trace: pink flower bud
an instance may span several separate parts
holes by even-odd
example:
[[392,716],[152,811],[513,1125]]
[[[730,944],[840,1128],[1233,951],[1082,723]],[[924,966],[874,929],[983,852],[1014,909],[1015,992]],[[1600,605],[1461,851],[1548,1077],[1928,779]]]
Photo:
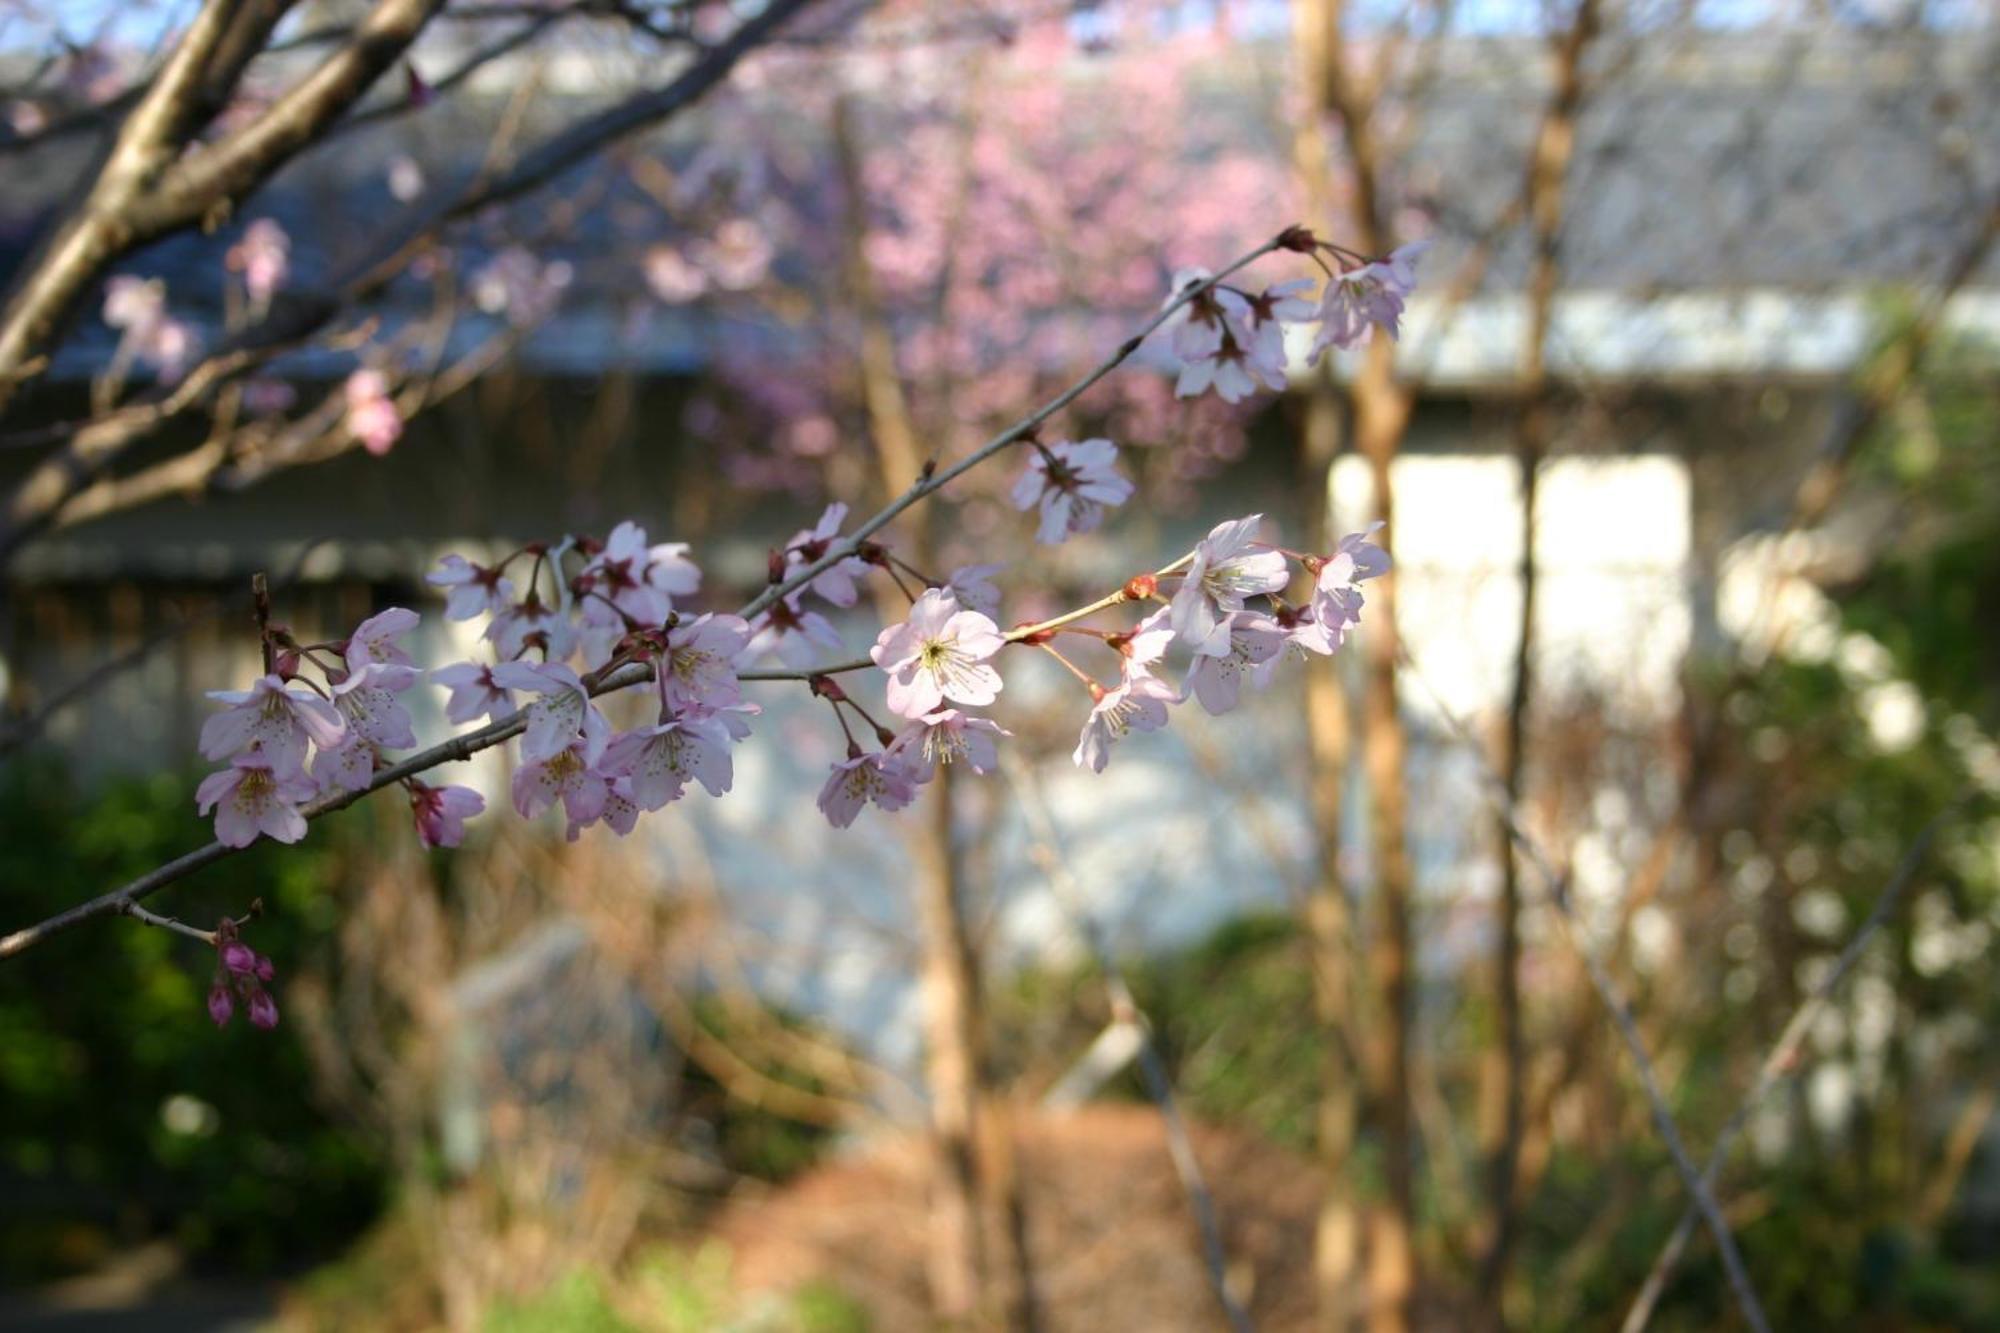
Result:
[[238,975],[248,975],[257,968],[257,954],[239,940],[232,940],[223,946],[220,952],[221,963],[229,972]]
[[274,979],[274,965],[268,956],[258,955],[256,960],[255,973],[259,980],[268,983]]
[[231,994],[226,984],[219,977],[207,996],[207,1007],[209,1015],[218,1028],[227,1026],[233,1016],[234,1004]]
[[252,1025],[262,1030],[273,1030],[278,1022],[278,1009],[270,993],[260,988],[250,995],[248,1003],[248,1017]]

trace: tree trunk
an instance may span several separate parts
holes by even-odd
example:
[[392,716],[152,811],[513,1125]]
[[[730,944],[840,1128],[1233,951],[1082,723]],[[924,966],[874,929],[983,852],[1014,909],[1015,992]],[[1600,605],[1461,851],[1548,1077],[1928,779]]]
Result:
[[[1374,1333],[1405,1333],[1412,1326],[1417,1277],[1414,1238],[1414,1167],[1410,1064],[1412,1043],[1411,928],[1412,869],[1407,845],[1406,734],[1398,703],[1399,638],[1395,612],[1398,573],[1393,569],[1369,585],[1370,617],[1362,638],[1367,655],[1361,742],[1370,808],[1370,837],[1375,883],[1375,926],[1369,953],[1370,969],[1382,1012],[1372,1026],[1370,1099],[1378,1118],[1386,1192],[1369,1217],[1369,1324]],[[1393,465],[1410,415],[1410,396],[1393,379],[1393,345],[1385,338],[1373,340],[1353,388],[1357,445],[1370,466],[1382,547],[1394,551]]]
[[[984,1022],[975,950],[965,922],[962,867],[953,842],[952,769],[942,764],[925,800],[925,817],[910,830],[922,940],[921,988],[926,1027],[926,1075],[932,1102],[933,1171],[928,1275],[937,1316],[949,1326],[996,1328],[1031,1333],[1035,1325],[1031,1267],[1025,1242],[1024,1212],[1006,1115],[981,1115],[988,1091],[983,1054]],[[835,106],[834,140],[848,201],[845,278],[862,326],[858,374],[886,495],[895,495],[915,478],[924,462],[899,370],[892,333],[882,311],[863,245],[866,224],[857,202],[863,198],[858,136],[849,104],[844,99]],[[904,558],[933,578],[936,505],[916,514]],[[900,619],[907,609],[895,585],[877,581],[885,621]]]

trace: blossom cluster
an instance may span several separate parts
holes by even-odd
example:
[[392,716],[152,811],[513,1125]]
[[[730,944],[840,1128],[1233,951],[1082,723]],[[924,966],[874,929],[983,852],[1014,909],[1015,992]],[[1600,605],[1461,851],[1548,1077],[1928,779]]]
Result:
[[[198,742],[204,756],[227,764],[200,783],[196,798],[201,814],[213,811],[217,841],[243,848],[262,835],[287,844],[299,841],[307,830],[304,807],[315,800],[369,790],[387,751],[416,745],[412,717],[400,697],[423,678],[400,641],[420,622],[415,611],[392,607],[365,620],[344,640],[300,644],[283,625],[267,625],[263,631],[267,670],[245,690],[209,692],[224,707],[205,721]],[[484,807],[476,792],[447,787],[437,799],[461,818]],[[431,845],[455,845],[450,819],[420,820],[419,831]]]
[[265,985],[274,979],[275,968],[271,958],[257,953],[241,940],[236,922],[225,919],[215,933],[214,941],[217,952],[217,964],[206,1002],[208,1014],[217,1027],[225,1027],[231,1022],[239,1002],[244,1006],[249,1022],[259,1029],[270,1030],[278,1024],[277,1004]]
[[[418,838],[427,847],[455,847],[485,803],[472,789],[420,781],[421,759],[387,775],[391,753],[417,744],[405,695],[424,680],[449,692],[443,710],[451,724],[488,723],[477,749],[516,737],[511,802],[525,819],[560,807],[569,839],[600,823],[621,836],[698,785],[717,798],[732,790],[735,747],[748,739],[761,707],[744,697],[745,678],[797,681],[830,706],[845,746],[820,788],[817,807],[835,827],[849,827],[868,805],[900,810],[948,763],[989,774],[1010,731],[986,714],[1003,693],[1002,657],[1043,652],[1078,679],[1089,696],[1072,759],[1100,773],[1123,737],[1165,727],[1172,709],[1192,699],[1212,715],[1236,709],[1245,690],[1268,687],[1283,662],[1335,653],[1362,618],[1364,583],[1389,569],[1371,530],[1346,536],[1331,553],[1292,551],[1267,540],[1258,513],[1219,523],[1182,557],[1065,616],[1001,628],[995,564],[965,567],[938,578],[912,566],[866,528],[846,536],[847,506],[836,502],[770,554],[767,589],[739,613],[699,607],[704,576],[686,543],[653,541],[636,521],[621,522],[607,534],[526,545],[489,564],[451,553],[428,576],[452,622],[481,621],[482,650],[474,659],[420,671],[402,642],[420,623],[416,612],[395,606],[368,618],[343,639],[302,644],[284,625],[263,625],[264,673],[246,689],[211,694],[223,706],[201,730],[202,753],[227,765],[200,784],[196,800],[226,846],[301,839],[310,813],[395,780],[406,789]],[[1332,272],[1316,307],[1290,282],[1253,296],[1219,284],[1180,289],[1170,334],[1185,362],[1181,388],[1233,397],[1249,383],[1283,384],[1282,323],[1319,319],[1316,348],[1351,345],[1376,327],[1395,335],[1416,256],[1408,246],[1386,260]],[[1111,439],[1044,441],[1029,432],[1017,440],[1027,457],[1011,493],[1017,509],[1038,511],[1037,539],[1050,544],[1094,529],[1134,492]],[[911,603],[906,618],[879,631],[865,660],[851,661],[829,612],[853,609],[870,580],[889,580]],[[225,1023],[239,997],[263,1027],[259,960],[225,932],[210,1014]],[[886,713],[878,718],[843,678],[878,671]],[[1116,678],[1106,681],[1064,652],[1074,644],[1116,656]],[[349,415],[364,414],[385,386],[349,386]],[[1129,626],[1089,622],[1137,606],[1145,613]],[[609,694],[625,694],[625,711],[599,706]],[[1292,250],[1320,246],[1295,230]]]
[[1215,281],[1207,270],[1189,269],[1175,274],[1168,304],[1188,298],[1170,316],[1167,326],[1171,350],[1181,364],[1175,392],[1185,398],[1212,390],[1225,401],[1235,403],[1253,394],[1260,384],[1281,392],[1286,386],[1287,356],[1284,325],[1317,324],[1306,360],[1313,365],[1331,348],[1348,349],[1367,344],[1378,327],[1393,339],[1399,336],[1402,315],[1416,281],[1415,265],[1429,244],[1417,241],[1399,248],[1384,260],[1368,260],[1299,231],[1287,233],[1287,248],[1331,256],[1334,262],[1318,301],[1307,299],[1312,279],[1287,280],[1254,293]]

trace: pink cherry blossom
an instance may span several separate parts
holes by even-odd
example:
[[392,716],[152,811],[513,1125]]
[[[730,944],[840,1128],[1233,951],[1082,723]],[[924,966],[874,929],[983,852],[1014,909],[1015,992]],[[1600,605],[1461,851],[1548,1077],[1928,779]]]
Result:
[[401,437],[404,425],[400,412],[389,395],[388,381],[380,370],[363,368],[352,372],[345,384],[344,391],[346,406],[345,419],[347,430],[371,454],[379,457],[387,454]]
[[390,161],[387,168],[386,183],[392,196],[400,202],[407,203],[413,201],[424,189],[425,177],[422,167],[407,154],[397,153]]
[[920,718],[900,733],[887,749],[893,753],[907,756],[920,781],[930,780],[939,764],[962,762],[976,773],[983,775],[993,772],[998,766],[997,738],[1013,735],[991,719],[968,715],[956,709],[946,708]]
[[1337,624],[1330,626],[1320,622],[1310,606],[1277,608],[1273,618],[1282,636],[1281,651],[1250,668],[1250,680],[1259,690],[1267,688],[1285,662],[1295,660],[1303,661],[1313,656],[1326,656],[1337,652],[1345,638],[1345,627]]
[[257,971],[258,954],[239,939],[232,939],[222,944],[218,951],[219,961],[227,972],[244,976],[252,975]]
[[1171,608],[1162,606],[1146,617],[1118,643],[1121,659],[1121,679],[1127,681],[1136,676],[1152,676],[1154,666],[1162,662],[1177,634],[1170,623]]
[[341,743],[346,727],[337,709],[301,681],[286,681],[274,674],[261,677],[245,691],[209,691],[208,697],[230,706],[206,720],[199,737],[200,752],[209,759],[225,759],[253,749],[279,771],[297,772],[303,764],[308,743],[328,747]]
[[919,777],[907,754],[895,754],[885,750],[859,753],[832,765],[832,770],[817,799],[817,806],[835,828],[850,827],[866,803],[873,802],[886,811],[901,810],[914,799],[919,784]]
[[1168,719],[1168,705],[1179,701],[1179,692],[1169,683],[1147,674],[1134,673],[1114,689],[1101,691],[1083,728],[1073,757],[1075,764],[1101,773],[1108,762],[1111,746],[1130,732],[1149,732],[1165,726]]
[[1229,652],[1228,618],[1243,609],[1245,597],[1281,591],[1291,579],[1289,565],[1283,554],[1262,546],[1256,537],[1263,515],[1256,514],[1218,524],[1200,543],[1171,604],[1171,621],[1181,640],[1191,645],[1197,654],[1222,655]]
[[817,612],[802,609],[796,592],[773,604],[751,622],[753,635],[745,652],[746,660],[773,653],[786,665],[795,669],[808,669],[823,661],[825,651],[839,652],[843,646],[838,634],[829,621]]
[[1315,364],[1328,347],[1349,348],[1365,344],[1378,326],[1392,338],[1400,337],[1400,322],[1407,300],[1415,285],[1415,263],[1430,243],[1419,240],[1396,249],[1387,260],[1370,263],[1329,279],[1322,295],[1319,312],[1322,326],[1313,343],[1309,360]]
[[103,318],[108,325],[121,330],[121,354],[152,366],[163,381],[177,380],[196,347],[193,330],[167,313],[165,283],[159,279],[141,279],[131,275],[116,275],[107,282]]
[[451,692],[444,711],[447,719],[456,724],[464,724],[484,715],[496,721],[514,713],[512,694],[494,678],[494,667],[474,662],[466,662],[433,669],[429,673],[432,681],[448,688]]
[[485,614],[498,614],[507,611],[513,603],[514,586],[500,571],[483,567],[454,554],[447,554],[440,562],[440,567],[425,577],[432,585],[448,589],[446,615],[449,620],[464,621]]
[[274,999],[267,990],[259,987],[248,996],[247,1014],[249,1022],[259,1029],[269,1031],[277,1026],[279,1019],[279,1013]]
[[473,277],[471,287],[474,302],[485,314],[505,316],[512,324],[525,327],[543,322],[552,312],[573,277],[573,267],[566,261],[543,262],[522,246],[508,246],[493,257]]
[[991,581],[991,576],[1007,567],[999,562],[966,566],[953,570],[947,578],[946,586],[964,608],[997,617],[1001,603],[1001,592]]
[[254,307],[263,309],[284,282],[289,272],[290,239],[283,227],[271,218],[258,218],[249,224],[242,237],[226,254],[225,262],[229,270],[242,274],[246,293]]
[[869,656],[889,675],[887,694],[889,707],[901,716],[917,719],[936,710],[945,700],[974,705],[991,704],[1003,685],[998,672],[986,662],[1007,644],[994,622],[982,613],[962,609],[949,591],[933,588],[918,597],[906,622],[882,630]]
[[[797,532],[785,547],[787,577],[822,558],[840,536],[840,529],[848,513],[848,505],[836,501],[826,507],[815,527]],[[836,561],[803,586],[838,607],[847,608],[856,605],[859,593],[857,581],[866,577],[870,566],[858,557],[848,556]]]
[[306,821],[297,806],[318,794],[314,783],[303,775],[275,770],[268,757],[259,751],[235,755],[230,767],[207,777],[197,789],[198,812],[205,815],[214,809],[216,839],[228,847],[246,847],[262,833],[281,843],[297,843],[306,833]]
[[368,789],[373,780],[378,748],[366,739],[351,735],[338,746],[320,749],[315,753],[311,767],[311,776],[321,790],[327,792],[339,791],[360,792]]
[[502,658],[515,659],[533,647],[542,650],[549,661],[559,662],[570,656],[577,646],[577,629],[567,615],[543,604],[535,592],[531,591],[523,601],[506,608],[489,623],[486,634]]
[[668,305],[685,304],[698,298],[707,287],[707,276],[670,245],[655,245],[645,252],[643,270],[648,286],[656,298]]
[[565,835],[569,842],[577,841],[583,829],[593,822],[602,822],[619,836],[627,836],[635,829],[641,809],[633,797],[629,780],[619,779],[607,783],[604,804],[595,821],[569,818]]
[[[1175,311],[1163,326],[1168,332],[1175,355],[1184,362],[1194,362],[1212,356],[1220,349],[1233,324],[1249,313],[1249,302],[1238,292],[1223,285],[1210,288]],[[1183,293],[1213,276],[1208,269],[1190,268],[1174,273],[1166,305],[1171,305]]]
[[1286,633],[1272,617],[1253,611],[1238,611],[1229,618],[1228,650],[1222,654],[1196,654],[1188,672],[1182,698],[1195,697],[1212,716],[1227,712],[1238,706],[1242,679],[1253,668],[1278,656],[1286,644]]
[[354,671],[333,686],[333,703],[343,720],[348,737],[388,748],[407,748],[417,744],[411,716],[395,695],[412,687],[422,675],[415,666],[376,662]]
[[695,248],[695,255],[720,287],[731,290],[745,290],[763,281],[774,255],[773,246],[761,227],[749,218],[735,218],[724,222],[716,229],[713,240],[699,243]]
[[408,784],[418,840],[427,848],[458,847],[463,837],[465,820],[483,812],[486,803],[480,794],[466,787],[454,785],[432,787],[414,779]]
[[561,801],[570,820],[586,824],[602,815],[608,793],[607,779],[592,766],[594,758],[586,741],[580,737],[545,759],[522,764],[512,779],[512,798],[517,811],[523,818],[531,818]]
[[717,718],[683,717],[621,734],[608,743],[599,768],[608,775],[629,779],[631,798],[646,810],[657,810],[681,796],[689,780],[699,781],[712,795],[721,796],[731,788],[733,777],[729,730]]
[[603,548],[586,563],[580,581],[592,594],[585,602],[586,610],[605,609],[604,602],[647,629],[660,627],[674,608],[673,596],[692,593],[699,588],[699,569],[685,558],[686,544],[649,545],[645,530],[629,520],[619,523],[611,532]]
[[494,668],[494,680],[505,688],[526,691],[540,696],[525,707],[526,724],[521,743],[522,759],[532,762],[549,760],[574,745],[582,745],[587,764],[595,764],[610,736],[609,725],[593,704],[580,678],[569,667],[555,662],[536,664],[510,661]]
[[[1208,356],[1186,362],[1176,381],[1175,392],[1178,397],[1198,396],[1212,388],[1223,401],[1233,403],[1240,401],[1254,393],[1257,387],[1257,378],[1245,352],[1230,335],[1225,335],[1222,345]],[[1280,368],[1278,387],[1282,388],[1282,368]]]
[[348,638],[344,652],[345,660],[350,671],[357,671],[372,663],[409,666],[413,660],[399,642],[400,638],[416,628],[421,621],[416,612],[401,607],[391,607],[364,620]]
[[671,628],[666,635],[666,649],[657,667],[660,693],[664,703],[676,713],[690,708],[715,709],[741,702],[741,693],[735,669],[735,662],[745,654],[752,636],[748,621],[731,614],[704,614],[689,622]]
[[1101,523],[1105,507],[1120,505],[1133,494],[1133,484],[1116,471],[1117,447],[1108,439],[1097,438],[1076,442],[1062,441],[1034,448],[1027,471],[1018,479],[1010,495],[1016,508],[1025,511],[1039,504],[1042,512],[1037,537],[1044,544],[1058,544],[1071,535],[1089,532]]
[[1336,549],[1318,568],[1310,604],[1315,618],[1324,625],[1329,633],[1340,636],[1359,622],[1364,599],[1359,589],[1359,583],[1386,573],[1390,567],[1390,558],[1384,550],[1369,539],[1383,525],[1379,521],[1362,532],[1351,534],[1343,538]]
[[115,275],[107,281],[102,317],[108,326],[129,332],[152,325],[165,316],[165,285],[161,279],[143,279],[130,275]]

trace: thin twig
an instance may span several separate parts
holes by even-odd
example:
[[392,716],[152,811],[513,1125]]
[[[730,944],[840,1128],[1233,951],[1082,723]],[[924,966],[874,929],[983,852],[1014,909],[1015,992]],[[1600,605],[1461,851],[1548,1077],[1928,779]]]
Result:
[[1746,1323],[1757,1333],[1769,1333],[1770,1326],[1733,1233],[1702,1171],[1696,1167],[1676,1124],[1627,998],[1588,939],[1570,894],[1567,876],[1557,869],[1543,848],[1522,828],[1504,786],[1469,727],[1451,711],[1406,650],[1399,650],[1398,658],[1432,698],[1433,705],[1478,764],[1492,802],[1509,839],[1543,876],[1566,938],[1582,961],[1594,991],[1611,1017],[1630,1058],[1655,1127],[1699,1213],[1714,1238],[1729,1284]]
[[[1797,1009],[1762,1062],[1756,1078],[1718,1134],[1702,1174],[1703,1183],[1712,1191],[1718,1182],[1731,1148],[1750,1116],[1776,1086],[1797,1070],[1799,1051],[1813,1025],[1876,934],[1888,920],[1920,866],[1940,826],[1964,803],[1964,795],[1949,803],[1927,823],[1907,849],[1871,909],[1825,976]],[[1685,1211],[1654,1263],[1621,1328],[1621,1333],[1643,1333],[1676,1265],[1691,1238],[1696,1219],[1692,1209]]]
[[[117,657],[108,660],[55,693],[34,711],[0,728],[0,759],[37,738],[57,714],[131,669],[141,665],[160,649],[172,643],[199,625],[210,623],[223,613],[220,605],[180,618]],[[297,580],[309,556],[329,539],[321,537],[305,543],[289,571],[276,582],[282,593]]]
[[1183,307],[1250,263],[1282,248],[1279,238],[1273,238],[1234,261],[1202,283],[1192,284],[1083,377],[1040,408],[1000,432],[956,464],[942,470],[923,472],[904,492],[843,539],[832,544],[823,555],[783,581],[766,588],[740,613],[747,617],[755,615],[840,561],[856,554],[861,544],[908,508],[1011,445],[1026,439],[1043,423],[1127,360],[1150,335]]
[[1139,1034],[1138,1060],[1147,1092],[1159,1110],[1167,1136],[1169,1152],[1200,1233],[1204,1263],[1210,1285],[1236,1333],[1255,1333],[1251,1316],[1231,1291],[1227,1273],[1227,1256],[1214,1203],[1177,1106],[1172,1085],[1152,1036],[1151,1026],[1121,972],[1099,926],[1084,904],[1072,871],[1061,850],[1058,832],[1032,766],[1011,748],[1002,753],[1002,767],[1021,804],[1032,834],[1030,852],[1046,876],[1059,907],[1069,916],[1083,938],[1102,977],[1114,1020],[1131,1024]]

